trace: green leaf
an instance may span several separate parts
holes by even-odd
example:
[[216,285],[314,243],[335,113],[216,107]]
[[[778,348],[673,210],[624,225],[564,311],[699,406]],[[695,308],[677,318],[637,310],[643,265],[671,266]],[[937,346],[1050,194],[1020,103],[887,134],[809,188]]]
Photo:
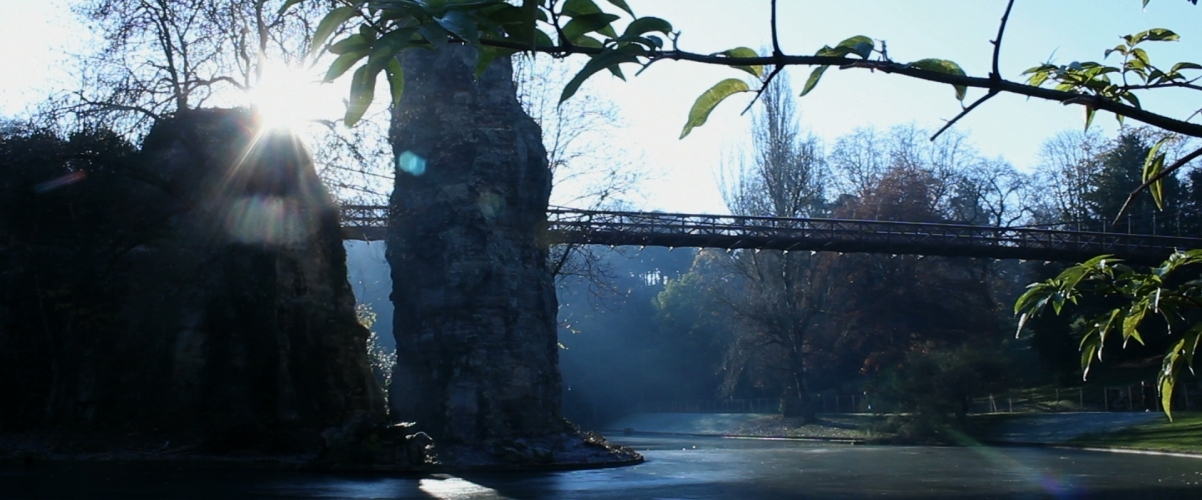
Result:
[[[966,76],[966,74],[958,64],[949,60],[930,58],[910,63],[909,66],[917,69],[939,73],[958,76]],[[967,87],[962,85],[952,85],[955,89],[956,98],[961,101],[965,98]]]
[[591,14],[585,14],[573,17],[563,28],[563,34],[568,43],[573,43],[580,37],[585,34],[592,32],[598,32],[609,37],[605,32],[607,27],[611,33],[612,29],[611,23],[619,18],[619,16],[605,13],[595,13]]
[[360,34],[353,34],[331,45],[328,50],[332,54],[343,54],[358,50],[362,50],[366,51],[370,46],[369,41]]
[[1151,66],[1149,57],[1144,49],[1140,48],[1136,48],[1131,51],[1131,55],[1145,66]]
[[522,26],[523,32],[530,35],[529,43],[532,48],[537,45],[535,34],[542,32],[537,29],[538,14],[540,13],[541,0],[523,0],[522,5]]
[[1037,87],[1043,84],[1049,76],[1049,72],[1035,72],[1028,80],[1028,84]]
[[354,64],[368,55],[367,50],[361,50],[340,55],[332,62],[323,79],[324,82],[332,82],[351,68]]
[[614,5],[628,13],[631,17],[635,17],[635,15],[625,0],[607,0],[613,5]]
[[344,118],[344,122],[348,127],[356,124],[363,116],[374,98],[375,75],[370,73],[368,66],[364,65],[357,69],[352,77],[350,93]]
[[1146,303],[1138,303],[1132,306],[1123,320],[1122,327],[1122,333],[1124,340],[1124,347],[1128,339],[1134,339],[1143,346],[1144,342],[1138,330],[1138,327],[1142,321],[1148,309]]
[[514,50],[491,47],[483,46],[477,49],[477,61],[475,69],[475,78],[479,79],[491,64],[497,57],[506,56],[513,54]]
[[350,7],[339,7],[329,12],[319,23],[314,32],[310,47],[308,53],[308,57],[314,55],[317,51],[333,33],[336,29],[348,20],[360,13],[357,9]]
[[859,35],[845,39],[836,45],[836,50],[841,49],[845,49],[849,52],[857,55],[864,59],[869,59],[875,46],[874,40],[865,36]]
[[811,73],[804,85],[800,96],[804,96],[814,89],[824,73],[830,66],[818,66]]
[[1015,302],[1014,309],[1014,314],[1027,313],[1032,317],[1036,315],[1047,302],[1049,294],[1055,290],[1055,286],[1048,282],[1029,284],[1027,291],[1022,294]]
[[672,26],[668,21],[655,17],[644,17],[634,20],[629,24],[620,38],[620,40],[630,40],[652,31],[668,34],[672,33]]
[[[1124,92],[1120,97],[1136,108],[1142,108],[1139,100],[1135,94],[1131,92]],[[1120,114],[1115,116],[1121,116]]]
[[1202,66],[1196,63],[1188,62],[1180,62],[1175,64],[1170,71],[1170,73],[1175,73],[1181,70],[1185,69],[1198,70],[1202,70]]
[[1083,372],[1083,381],[1087,378],[1092,362],[1100,347],[1100,343],[1097,336],[1088,333],[1083,337],[1080,348],[1081,354],[1081,365]]
[[688,120],[683,129],[680,138],[684,138],[695,128],[704,124],[715,107],[728,97],[737,93],[750,91],[749,86],[741,79],[730,78],[721,81],[699,96],[693,105],[689,113]]
[[1184,360],[1184,354],[1186,347],[1187,339],[1183,338],[1172,345],[1163,360],[1160,374],[1158,378],[1159,384],[1158,383],[1162,406],[1166,415],[1172,421],[1171,409],[1172,401],[1172,394],[1175,386],[1175,382]]
[[398,106],[403,95],[404,85],[405,82],[403,68],[398,59],[394,57],[385,68],[390,88],[391,104],[393,107]]
[[436,50],[442,50],[449,45],[448,39],[449,33],[438,24],[422,24],[417,30],[431,45]]
[[[1150,150],[1144,164],[1142,172],[1142,182],[1145,183],[1160,173],[1163,169],[1166,155],[1158,152],[1168,139],[1160,139]],[[1163,180],[1159,180],[1148,186],[1149,191],[1159,210],[1163,210]]]
[[1084,128],[1087,132],[1091,124],[1096,113],[1096,109],[1092,106],[1088,105],[1084,106],[1085,114],[1085,124]]
[[[581,37],[575,41],[575,45],[581,47],[600,49],[605,49],[605,44],[595,38],[586,35]],[[548,37],[546,44],[544,45],[552,45]]]
[[565,15],[572,17],[588,14],[593,14],[602,12],[600,8],[591,0],[568,0],[562,5],[561,12]]
[[624,63],[638,62],[637,56],[630,54],[614,50],[610,50],[597,55],[591,58],[579,72],[570,80],[561,93],[559,102],[562,103],[574,95],[582,84],[590,77],[597,72],[601,70]]
[[1104,323],[1099,322],[1097,327],[1098,337],[1097,360],[1102,361],[1102,351],[1104,347],[1106,338],[1109,332],[1117,326],[1119,326],[1119,320],[1122,315],[1122,309],[1114,308],[1106,318]]
[[1150,41],[1178,41],[1180,38],[1178,34],[1170,30],[1162,28],[1154,28],[1141,33],[1145,35],[1142,39]]
[[[746,47],[737,47],[714,54],[722,57],[739,58],[754,58],[759,56],[758,52]],[[746,72],[758,78],[763,78],[764,72],[764,67],[760,65],[753,65],[751,66],[735,66],[735,68]]]
[[435,21],[443,28],[468,44],[474,46],[479,45],[479,30],[476,24],[466,12],[458,10],[452,10],[447,12],[444,16],[435,18]]

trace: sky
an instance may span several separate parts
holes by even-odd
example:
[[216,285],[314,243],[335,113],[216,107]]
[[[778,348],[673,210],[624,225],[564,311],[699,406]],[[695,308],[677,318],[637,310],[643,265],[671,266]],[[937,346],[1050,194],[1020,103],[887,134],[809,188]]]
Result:
[[[737,70],[661,60],[625,83],[606,74],[595,76],[585,89],[612,101],[625,126],[607,140],[627,155],[613,160],[630,162],[647,173],[638,207],[673,212],[725,213],[717,181],[719,169],[748,147],[750,116],[739,115],[750,97],[734,96],[716,109],[706,124],[681,141],[678,137],[694,99],[719,80],[742,75]],[[986,76],[998,23],[1006,4],[1005,0],[780,0],[780,43],[787,54],[807,54],[856,34],[887,41],[890,56],[900,63],[934,56],[958,62],[970,76]],[[1018,0],[1011,15],[1002,45],[1000,65],[1004,78],[1022,81],[1021,71],[1048,60],[1059,63],[1102,59],[1104,50],[1119,43],[1119,36],[1154,27],[1170,28],[1181,35],[1183,42],[1151,44],[1148,48],[1154,62],[1201,61],[1197,51],[1202,35],[1202,9],[1182,0],[1153,0],[1145,10],[1140,0]],[[828,144],[859,127],[885,128],[908,124],[935,130],[961,109],[948,86],[853,69],[828,71],[816,90],[798,101],[802,127]],[[16,115],[50,89],[74,86],[67,52],[80,52],[94,42],[67,10],[68,0],[0,0],[0,115]],[[1000,94],[955,125],[986,157],[1003,157],[1024,172],[1037,168],[1040,144],[1059,132],[1083,128],[1082,109]],[[678,48],[692,52],[709,53],[743,45],[757,50],[770,45],[769,0],[629,0],[637,15],[667,18],[681,34]],[[1189,94],[1143,97],[1144,107],[1180,118],[1201,105]],[[1112,117],[1099,115],[1093,125],[1111,135],[1117,128]],[[810,68],[788,69],[797,90],[808,75]],[[983,94],[970,90],[966,104]]]

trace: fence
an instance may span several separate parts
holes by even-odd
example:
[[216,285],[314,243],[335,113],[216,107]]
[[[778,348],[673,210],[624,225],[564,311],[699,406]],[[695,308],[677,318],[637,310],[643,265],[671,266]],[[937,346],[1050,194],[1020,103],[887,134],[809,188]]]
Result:
[[[1084,411],[1097,412],[1150,411],[1157,412],[1162,410],[1160,398],[1153,383],[1147,382],[1140,384],[1067,388],[1043,388],[992,394],[972,399],[969,413],[1021,412],[1025,413],[1080,412]],[[642,413],[749,413],[772,414],[781,412],[781,400],[777,398],[698,400],[684,401],[650,401],[639,404],[635,411]],[[863,394],[846,395],[822,393],[811,395],[811,402],[818,413],[853,413],[872,412],[872,400]],[[1177,411],[1202,409],[1202,388],[1180,386],[1174,391],[1173,409]]]
[[[1163,411],[1161,400],[1154,383],[1145,383],[1116,386],[1097,386],[1070,388],[1058,388],[1017,391],[974,398],[971,407],[973,413],[1022,412],[1035,413],[1039,412],[1118,411]],[[1174,410],[1193,410],[1202,409],[1202,388],[1178,386],[1174,392],[1172,402]]]

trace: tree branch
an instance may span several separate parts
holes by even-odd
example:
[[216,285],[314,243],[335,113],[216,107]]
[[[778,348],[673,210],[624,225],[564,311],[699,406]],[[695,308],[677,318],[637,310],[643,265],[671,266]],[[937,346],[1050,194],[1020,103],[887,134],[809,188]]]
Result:
[[777,13],[777,0],[771,0],[771,33],[773,48],[773,57],[780,57],[784,55],[779,44]]
[[1191,161],[1202,156],[1202,147],[1188,154],[1187,154],[1146,181],[1130,193],[1111,225],[1117,225],[1120,219],[1138,194],[1147,189],[1148,187],[1166,177]]
[[943,133],[978,106],[998,94],[997,91],[990,90],[987,94],[963,109],[960,113],[950,120],[942,127],[930,137],[930,141],[934,141]]
[[999,68],[999,58],[1002,41],[1007,22],[1015,0],[1009,0],[1006,8],[1000,22],[996,39],[992,41],[994,48],[992,59],[992,72],[990,76],[992,79],[1001,80],[1001,74]]
[[[779,57],[765,56],[744,58],[672,50],[651,52],[647,58],[652,60],[667,59],[728,67],[749,66],[836,66],[841,69],[858,68],[896,74],[927,81],[983,89],[1069,104],[1087,105],[1099,110],[1106,111],[1172,132],[1202,139],[1202,125],[1172,118],[1119,102],[1091,95],[1033,86],[998,78],[962,76],[921,69],[905,64],[888,61],[874,61],[848,57],[783,55]],[[533,51],[554,54],[569,55],[574,54],[597,55],[603,53],[608,49],[576,46],[564,47],[535,46]],[[528,44],[508,40],[480,39],[481,45],[524,51],[532,50]]]

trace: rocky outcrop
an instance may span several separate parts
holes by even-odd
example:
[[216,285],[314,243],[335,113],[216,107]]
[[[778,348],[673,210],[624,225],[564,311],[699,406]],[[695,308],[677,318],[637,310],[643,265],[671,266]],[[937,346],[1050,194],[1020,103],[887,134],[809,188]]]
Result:
[[557,303],[543,235],[551,179],[538,125],[522,110],[516,98],[508,59],[498,59],[476,78],[476,60],[473,48],[455,46],[435,51],[413,50],[401,55],[406,79],[403,98],[393,115],[391,139],[397,163],[396,185],[392,196],[387,256],[392,272],[397,363],[389,390],[392,419],[412,423],[435,438],[440,463],[467,466],[534,467],[555,464],[633,463],[642,459],[633,451],[609,446],[600,436],[582,434],[562,417],[556,324]]
[[557,432],[567,428],[560,414],[561,392],[555,323],[557,305],[552,277],[546,266],[547,246],[539,241],[551,184],[540,130],[517,103],[508,60],[494,62],[478,79],[474,78],[475,56],[471,48],[453,46],[441,52],[408,51],[402,56],[406,77],[405,95],[394,113],[391,137],[399,168],[392,197],[388,255],[393,277],[394,327],[398,356],[389,394],[393,420],[412,421],[442,443],[468,443]]
[[[205,436],[213,448],[236,448],[261,441],[306,436],[317,444],[319,431],[357,414],[382,414],[382,394],[370,373],[365,346],[367,331],[356,322],[336,210],[321,184],[303,147],[291,135],[258,132],[248,112],[237,110],[197,110],[160,122],[151,130],[140,153],[119,170],[85,175],[72,185],[39,193],[41,203],[62,206],[58,226],[28,223],[0,249],[6,295],[0,298],[0,363],[9,365],[0,375],[2,430],[52,424],[68,427],[157,429],[183,436]],[[92,225],[63,214],[90,213]],[[89,184],[105,178],[120,179],[102,186]],[[20,394],[6,391],[17,384]]]

